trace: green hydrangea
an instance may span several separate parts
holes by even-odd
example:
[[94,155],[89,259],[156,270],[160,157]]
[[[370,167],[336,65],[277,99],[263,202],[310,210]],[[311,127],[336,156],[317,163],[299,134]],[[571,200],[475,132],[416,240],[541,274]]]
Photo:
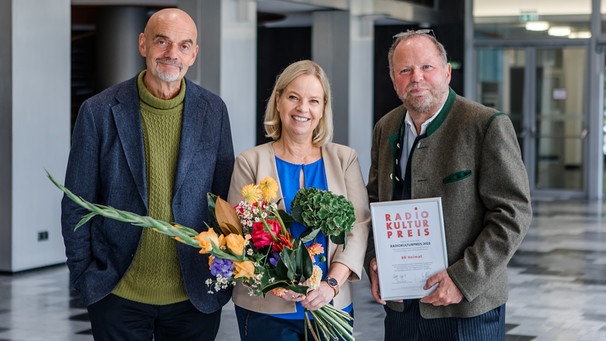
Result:
[[308,231],[314,235],[320,230],[334,242],[340,244],[346,244],[346,233],[352,230],[355,220],[355,211],[352,203],[342,195],[337,195],[329,191],[321,190],[314,188],[305,188],[298,191],[291,204],[291,213],[294,220],[317,232]]

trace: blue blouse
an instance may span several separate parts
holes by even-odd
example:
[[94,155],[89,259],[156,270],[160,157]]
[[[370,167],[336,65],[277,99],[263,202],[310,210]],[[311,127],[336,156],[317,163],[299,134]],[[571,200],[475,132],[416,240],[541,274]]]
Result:
[[[322,158],[310,164],[294,164],[275,157],[276,165],[286,213],[291,213],[291,203],[300,187],[300,180],[301,172],[303,173],[305,188],[313,187],[322,190],[328,190],[324,163]],[[293,313],[275,314],[271,316],[287,319],[304,319],[304,309],[300,302],[296,302],[297,311]],[[293,237],[297,238],[307,229],[303,225],[297,222],[293,222],[290,231]],[[328,238],[320,231],[315,238],[315,242],[321,244],[326,252],[328,247]],[[322,270],[324,279],[328,272],[328,266],[327,261],[316,263]],[[316,260],[323,256],[327,259],[326,253],[316,256]],[[350,311],[352,307],[351,305],[343,310]]]

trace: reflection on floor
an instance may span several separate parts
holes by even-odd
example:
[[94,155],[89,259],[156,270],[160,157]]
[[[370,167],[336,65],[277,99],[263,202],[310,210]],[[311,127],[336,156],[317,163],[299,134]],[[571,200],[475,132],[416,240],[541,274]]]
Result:
[[[535,217],[530,232],[510,264],[510,299],[507,306],[507,340],[565,341],[576,340],[606,340],[606,233],[605,204],[601,202],[542,202],[534,202]],[[0,275],[0,341],[92,341],[86,312],[70,295],[68,288],[68,273],[64,265],[21,273]],[[382,340],[383,308],[373,302],[368,292],[368,282],[364,280],[355,285],[356,339],[363,341]],[[224,307],[222,326],[217,339],[221,341],[238,340],[232,303]]]

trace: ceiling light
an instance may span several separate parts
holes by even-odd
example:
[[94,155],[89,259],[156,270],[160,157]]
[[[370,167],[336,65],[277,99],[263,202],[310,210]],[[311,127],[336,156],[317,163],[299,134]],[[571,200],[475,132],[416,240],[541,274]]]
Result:
[[570,27],[566,26],[554,26],[550,28],[549,27],[548,33],[549,35],[554,36],[560,36],[558,37],[564,36],[568,36],[571,32],[571,31]]
[[568,36],[569,38],[576,39],[587,39],[591,38],[591,33],[588,31],[581,31],[579,32],[571,32]]
[[546,31],[549,27],[549,23],[545,21],[528,21],[530,22],[526,22],[525,26],[526,30],[533,31]]

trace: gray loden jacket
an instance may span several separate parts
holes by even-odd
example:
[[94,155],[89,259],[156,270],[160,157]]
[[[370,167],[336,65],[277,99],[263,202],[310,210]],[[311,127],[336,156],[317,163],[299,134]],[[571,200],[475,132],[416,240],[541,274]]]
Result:
[[[469,317],[480,315],[505,303],[508,297],[507,264],[521,243],[528,229],[532,216],[528,179],[512,123],[507,115],[459,96],[451,89],[445,105],[427,129],[426,136],[419,141],[411,161],[411,198],[441,197],[443,208],[448,259],[448,273],[465,298],[460,303],[443,307],[435,307],[429,304],[419,303],[421,314],[424,318]],[[406,110],[403,106],[399,106],[380,119],[375,126],[371,154],[372,160],[367,187],[370,202],[394,200],[397,166],[397,144],[400,140]],[[369,261],[375,256],[374,240],[370,237],[364,265],[368,272]],[[388,302],[390,308],[401,311],[404,303]]]

